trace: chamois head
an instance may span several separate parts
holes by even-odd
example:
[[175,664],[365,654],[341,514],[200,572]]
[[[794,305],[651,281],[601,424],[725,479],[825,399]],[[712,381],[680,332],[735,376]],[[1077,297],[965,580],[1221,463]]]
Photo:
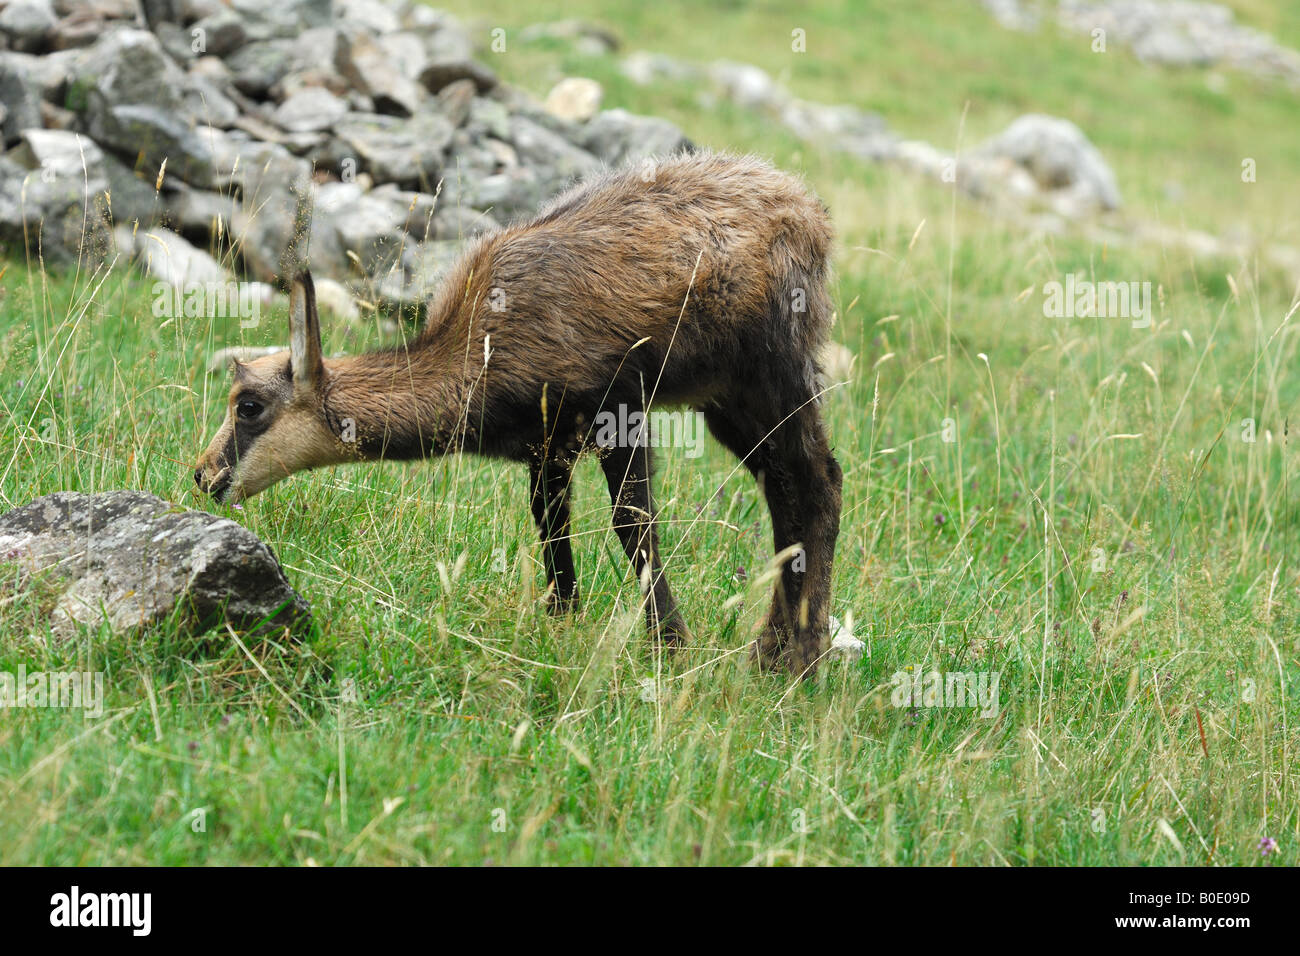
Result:
[[346,447],[328,427],[322,411],[322,389],[328,373],[322,358],[321,334],[312,280],[308,272],[301,272],[293,281],[290,299],[290,349],[245,363],[235,361],[225,420],[199,460],[194,476],[199,489],[228,504],[250,497],[295,472],[349,460]]

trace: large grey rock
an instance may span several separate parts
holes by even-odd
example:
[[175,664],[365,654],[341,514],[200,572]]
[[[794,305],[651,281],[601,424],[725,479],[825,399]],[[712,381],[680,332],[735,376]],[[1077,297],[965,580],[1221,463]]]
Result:
[[404,311],[412,307],[417,311],[425,308],[428,302],[461,254],[462,248],[458,241],[432,241],[412,243],[404,250],[401,261],[375,279],[375,292],[381,304],[398,311]]
[[[310,623],[310,607],[290,586],[273,552],[252,533],[233,521],[204,512],[183,509],[141,491],[114,491],[92,494],[61,492],[46,496],[0,516],[0,566],[16,566],[19,591],[35,579],[52,602],[47,620],[56,639],[74,636],[82,625],[97,627],[105,620],[116,633],[134,633],[175,620],[186,633],[199,634],[226,621],[239,630],[273,634],[286,627],[298,634]],[[12,572],[2,576],[6,582],[15,580]]]
[[402,211],[398,204],[363,192],[357,183],[333,182],[316,187],[313,228],[328,226],[334,230],[345,252],[353,254],[363,270],[369,273],[383,272],[399,261],[405,244]]
[[108,211],[111,221],[115,224],[129,223],[134,221],[146,227],[160,220],[167,211],[167,198],[155,188],[156,178],[147,178],[133,170],[112,154],[104,154],[104,168],[108,183]]
[[221,7],[211,15],[203,17],[190,27],[191,33],[201,48],[198,52],[220,57],[228,56],[240,48],[250,40],[249,33],[244,18],[229,8]]
[[360,25],[374,34],[394,33],[402,28],[402,21],[397,8],[383,0],[336,0],[336,7],[338,18]]
[[408,118],[400,118],[379,114],[351,114],[335,124],[335,132],[342,141],[354,150],[362,168],[373,176],[376,181],[393,182],[400,186],[412,188],[428,187],[436,183],[443,165],[444,151],[451,141],[453,130],[451,123],[439,113],[424,110]]
[[135,235],[133,244],[136,257],[147,274],[178,289],[197,286],[224,285],[233,281],[231,275],[213,257],[165,227],[156,226]]
[[598,113],[603,97],[603,89],[597,81],[582,77],[566,77],[556,84],[547,95],[544,106],[547,112],[560,119],[572,122],[586,122]]
[[694,147],[678,127],[666,120],[632,114],[622,109],[614,109],[597,114],[580,131],[577,142],[609,165],[619,165],[649,157],[665,157]]
[[216,237],[228,232],[235,215],[237,204],[235,198],[226,193],[186,188],[181,190],[170,200],[168,207],[177,229],[191,235],[198,234]]
[[1115,176],[1099,152],[1076,125],[1068,120],[1039,114],[1028,114],[1017,119],[1005,131],[971,151],[967,170],[978,176],[983,162],[1006,160],[1027,172],[1044,195],[1065,214],[1075,216],[1091,211],[1118,209],[1121,199]]
[[41,126],[41,103],[44,92],[38,72],[39,58],[20,53],[0,51],[0,110],[3,114],[2,124],[4,144],[15,143],[24,129]]
[[465,58],[435,58],[422,70],[418,78],[420,83],[430,91],[436,93],[449,84],[464,79],[471,80],[481,93],[495,88],[498,81],[494,72],[477,61]]
[[102,151],[89,138],[65,131],[30,129],[23,131],[21,145],[0,159],[0,240],[27,245],[28,250],[54,260],[84,259],[94,263],[107,253],[109,245],[104,194],[108,186]]
[[348,80],[357,91],[371,98],[378,112],[410,116],[417,111],[428,95],[424,87],[402,71],[400,62],[395,62],[391,52],[367,34],[359,30],[340,31],[335,52],[335,65],[339,73]]
[[[246,270],[255,280],[274,282],[298,260],[310,235],[314,263],[317,255],[315,239],[303,217],[310,209],[311,165],[282,146],[259,141],[238,139],[232,134],[208,131],[213,147],[220,191],[232,187],[239,193],[240,201],[233,215],[231,234],[242,256]],[[345,261],[341,254],[325,259],[322,251],[322,259],[332,269]]]
[[287,98],[274,112],[272,118],[275,123],[290,132],[309,132],[329,129],[348,112],[346,102],[323,87],[311,86],[302,89]]
[[212,156],[202,137],[195,135],[201,119],[190,112],[184,95],[191,89],[188,77],[163,50],[157,38],[148,31],[124,28],[111,32],[93,47],[79,52],[71,79],[70,107],[86,115],[86,129],[97,143],[131,158],[142,155],[150,173],[157,173],[166,161],[168,174],[198,186],[210,186],[213,178]]
[[228,57],[226,61],[234,75],[234,83],[237,89],[247,95],[260,99],[266,98],[272,87],[295,68],[296,60],[294,56],[296,45],[294,41],[286,38],[275,38],[246,43]]
[[275,37],[294,37],[306,30],[329,25],[334,18],[336,0],[229,0],[230,8],[243,18],[251,35],[260,39]]
[[50,0],[12,0],[0,12],[0,33],[5,35],[13,49],[26,52],[35,52],[44,48],[56,23],[56,19]]

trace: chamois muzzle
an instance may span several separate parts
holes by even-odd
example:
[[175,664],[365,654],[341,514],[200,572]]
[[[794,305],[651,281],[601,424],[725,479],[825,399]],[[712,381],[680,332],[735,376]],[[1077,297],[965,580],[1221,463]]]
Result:
[[201,463],[194,473],[195,482],[201,492],[209,495],[219,502],[223,500],[230,487],[232,470],[228,465],[221,467],[210,474],[208,469]]

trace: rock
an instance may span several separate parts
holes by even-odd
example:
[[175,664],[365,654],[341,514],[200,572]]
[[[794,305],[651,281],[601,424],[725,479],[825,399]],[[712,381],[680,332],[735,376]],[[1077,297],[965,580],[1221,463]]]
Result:
[[225,60],[234,75],[234,85],[240,92],[258,99],[265,99],[272,87],[294,68],[295,60],[293,55],[296,48],[294,41],[282,38],[248,42]]
[[510,121],[510,139],[521,162],[533,169],[542,187],[544,198],[548,198],[576,180],[600,170],[600,162],[592,153],[575,145],[566,138],[525,116],[515,114]]
[[707,71],[710,78],[726,98],[744,107],[777,110],[789,100],[789,93],[764,70],[754,65],[721,60],[710,65]]
[[377,277],[374,287],[382,305],[400,311],[413,306],[417,311],[426,308],[429,299],[439,288],[443,279],[461,255],[461,243],[436,240],[409,244],[404,253],[400,265]]
[[675,82],[682,82],[697,79],[702,71],[664,54],[636,51],[624,58],[620,65],[621,72],[629,79],[638,85],[648,85],[665,80]]
[[401,72],[389,52],[366,33],[358,31],[341,31],[335,52],[335,67],[358,91],[372,99],[378,112],[408,116],[416,112],[427,95],[424,87]]
[[348,322],[354,322],[360,319],[361,313],[351,293],[343,284],[332,279],[323,277],[314,280],[314,288],[318,307],[321,311],[335,316]]
[[275,282],[288,269],[296,269],[305,257],[305,244],[310,245],[313,262],[320,261],[324,275],[347,266],[340,250],[330,248],[331,236],[323,237],[319,250],[308,219],[310,208],[311,164],[277,144],[239,139],[233,134],[206,131],[205,138],[211,138],[220,191],[233,185],[240,197],[231,226],[231,234],[250,276],[260,281]]
[[342,141],[355,151],[361,166],[378,181],[391,182],[403,187],[417,188],[436,184],[442,169],[445,150],[451,140],[453,129],[445,117],[433,112],[423,111],[405,119],[379,114],[350,114],[335,124],[335,132]]
[[474,44],[464,26],[451,14],[416,4],[408,4],[402,16],[404,30],[420,38],[429,61],[454,61],[471,59],[474,52]]
[[467,79],[473,81],[478,92],[487,92],[497,85],[497,77],[489,68],[471,59],[436,59],[421,71],[418,80],[430,92],[436,93],[449,84],[458,80]]
[[190,75],[187,87],[182,94],[186,112],[197,119],[198,123],[226,129],[234,126],[241,116],[239,108],[222,90],[221,85],[202,76]]
[[134,20],[137,14],[137,0],[54,0],[53,5],[54,12],[60,16],[69,16],[81,13],[105,20]]
[[1028,114],[1017,119],[1002,133],[973,150],[970,156],[972,170],[978,170],[980,162],[992,159],[1006,159],[1028,172],[1038,186],[1065,214],[1076,215],[1088,211],[1117,209],[1122,202],[1114,174],[1096,149],[1073,122],[1039,114]]
[[501,227],[490,214],[459,206],[440,204],[433,216],[433,239],[460,241],[497,230]]
[[155,180],[138,175],[124,163],[111,154],[104,154],[104,168],[108,184],[108,211],[111,222],[116,223],[138,222],[147,228],[161,219],[166,211],[166,199],[154,187]]
[[421,234],[432,220],[439,202],[435,195],[423,192],[402,190],[390,183],[379,185],[368,191],[368,198],[385,203],[392,211],[402,229],[413,234]]
[[205,235],[213,239],[228,234],[234,221],[237,203],[230,194],[187,188],[179,191],[169,204],[169,210],[175,227],[183,233],[194,235]]
[[143,154],[151,172],[160,172],[166,162],[166,174],[179,177],[182,181],[205,188],[214,184],[213,156],[202,145],[202,140],[196,134],[195,126],[162,109],[146,105],[124,105],[109,108],[97,114],[90,126],[91,135],[98,141],[130,155],[134,151]]
[[48,45],[54,50],[66,50],[86,47],[94,44],[109,26],[104,20],[86,11],[78,11],[57,20],[48,37]]
[[86,115],[86,129],[97,143],[133,158],[142,153],[150,173],[155,175],[166,160],[168,174],[197,185],[210,185],[213,175],[212,155],[195,131],[200,121],[186,109],[184,94],[190,87],[186,74],[165,54],[156,36],[144,30],[118,29],[85,51],[79,51],[70,82],[69,105]]
[[603,89],[597,81],[585,78],[571,77],[562,80],[551,89],[544,103],[544,109],[552,115],[564,120],[580,123],[588,121],[599,111],[603,95]]
[[219,7],[215,12],[198,20],[190,28],[190,33],[198,47],[196,53],[220,57],[227,57],[246,44],[250,38],[244,19],[227,7]]
[[335,0],[229,0],[229,7],[242,18],[247,26],[250,36],[261,39],[294,37],[309,29],[328,26],[334,18]]
[[336,0],[338,18],[360,25],[373,34],[384,34],[396,32],[402,28],[402,21],[397,10],[391,5],[379,0]]
[[6,36],[12,49],[23,52],[38,52],[46,47],[50,35],[56,24],[56,18],[49,0],[11,0],[0,12],[0,33]]
[[335,231],[346,253],[352,253],[363,270],[369,273],[384,272],[400,260],[405,239],[400,209],[392,203],[365,193],[354,183],[327,183],[316,187],[313,228],[327,225]]
[[553,192],[544,186],[535,170],[530,167],[519,166],[475,180],[453,181],[444,184],[444,196],[450,195],[463,206],[491,212],[498,221],[508,222],[525,218],[533,214]]
[[454,128],[462,126],[469,117],[476,90],[473,80],[461,79],[446,85],[436,95],[436,107]]
[[329,129],[347,113],[347,103],[322,87],[307,87],[286,99],[273,113],[272,120],[286,130],[293,132],[319,131]]
[[[291,587],[272,551],[253,534],[233,521],[204,512],[183,509],[141,491],[111,491],[91,495],[58,491],[0,516],[0,563],[17,568],[18,589],[40,580],[43,600],[53,602],[46,618],[56,639],[70,639],[84,626],[97,627],[105,620],[115,633],[134,634],[175,620],[186,634],[198,635],[226,621],[236,629],[272,636],[286,629],[299,636],[310,623],[310,607]],[[14,581],[12,570],[3,579]]]
[[234,281],[230,274],[212,257],[169,229],[156,226],[135,236],[134,245],[135,255],[147,274],[178,289],[196,285],[225,285]]
[[600,113],[584,126],[577,140],[579,144],[609,165],[614,166],[654,156],[665,157],[684,150],[691,150],[695,147],[673,123],[659,118],[638,116],[621,109],[615,109]]
[[36,74],[36,57],[10,52],[0,52],[0,104],[4,109],[3,131],[5,144],[12,144],[18,140],[23,130],[41,126],[41,105],[43,90]]
[[98,261],[110,249],[104,194],[108,184],[102,151],[86,137],[67,131],[28,129],[23,131],[21,145],[0,159],[0,240],[27,245],[32,254],[39,252],[50,259]]
[[819,143],[831,143],[836,148],[872,160],[887,158],[893,151],[897,138],[891,133],[882,117],[849,105],[827,105],[792,99],[781,110],[781,121],[801,139]]

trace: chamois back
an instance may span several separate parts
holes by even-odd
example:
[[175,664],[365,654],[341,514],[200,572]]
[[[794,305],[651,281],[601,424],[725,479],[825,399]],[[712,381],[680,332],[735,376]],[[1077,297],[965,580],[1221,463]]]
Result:
[[654,384],[662,374],[656,401],[699,401],[752,368],[747,356],[755,349],[787,357],[792,375],[810,383],[816,371],[814,358],[829,330],[831,310],[823,288],[832,233],[825,209],[797,179],[756,158],[701,152],[603,173],[555,198],[536,216],[479,239],[452,271],[416,346],[462,351],[469,368],[482,363],[481,340],[490,335],[491,366],[506,372],[506,386],[530,393],[540,379],[581,392],[612,386],[611,376]]

